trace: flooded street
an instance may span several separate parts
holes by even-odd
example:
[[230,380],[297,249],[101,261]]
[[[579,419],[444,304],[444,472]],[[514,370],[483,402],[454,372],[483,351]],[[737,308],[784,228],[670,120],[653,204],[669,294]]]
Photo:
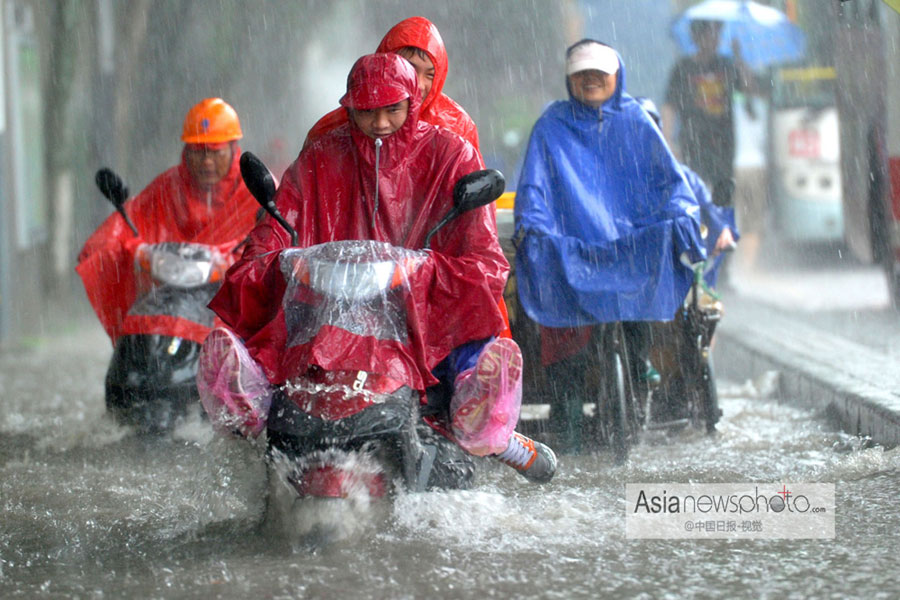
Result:
[[[216,437],[200,419],[182,426],[171,439],[144,442],[113,423],[103,412],[102,381],[110,349],[101,332],[92,329],[65,337],[60,344],[0,355],[0,393],[4,410],[0,420],[0,596],[7,598],[205,597],[210,598],[274,598],[366,595],[374,598],[483,597],[593,598],[598,597],[894,597],[898,588],[895,533],[900,524],[895,502],[900,493],[900,456],[833,430],[820,416],[763,398],[753,384],[722,384],[724,416],[717,439],[688,431],[674,439],[650,440],[635,448],[627,465],[614,466],[609,455],[562,457],[557,478],[547,487],[534,486],[499,464],[485,463],[474,490],[399,497],[385,523],[369,536],[312,553],[291,543],[291,537],[264,522],[266,478],[259,449],[243,441]],[[834,540],[626,540],[623,489],[627,482],[834,482],[836,489],[836,536]]]
[[[329,0],[0,0],[0,599],[500,598],[505,599],[900,598],[900,0]],[[550,484],[536,485],[494,458],[478,459],[473,489],[380,496],[385,487],[423,489],[444,471],[457,481],[471,472],[415,436],[405,391],[438,379],[455,401],[453,431],[512,423],[494,402],[514,399],[521,382],[536,416],[562,387],[576,401],[553,413],[555,429],[577,430],[583,398],[611,422],[582,428],[617,444],[634,410],[576,388],[662,389],[689,400],[685,414],[714,421],[711,373],[718,375],[719,431],[646,432],[618,465],[611,449],[559,457],[558,469],[527,440],[469,439]],[[191,398],[199,362],[209,408],[250,429],[271,412],[271,446],[291,457],[279,480],[268,471],[266,438],[251,441],[216,433],[199,407],[164,437],[140,436],[107,413],[104,395],[112,339],[117,345],[109,401]],[[687,484],[722,488],[749,484],[782,503],[755,522],[740,511],[687,510]],[[346,540],[313,547],[299,533],[355,530],[353,508],[366,526]],[[254,381],[294,382],[291,400],[256,393]],[[680,407],[658,402],[643,412],[654,419],[681,418]],[[493,339],[508,328],[524,355]],[[779,517],[805,519],[790,536]],[[287,496],[291,520],[280,518],[278,496]],[[218,344],[200,345],[219,324]],[[648,490],[638,516],[635,489]],[[359,458],[370,443],[382,454]]]

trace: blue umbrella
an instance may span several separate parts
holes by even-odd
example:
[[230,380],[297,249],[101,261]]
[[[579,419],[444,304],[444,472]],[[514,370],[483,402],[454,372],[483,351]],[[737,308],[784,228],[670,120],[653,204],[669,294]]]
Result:
[[732,55],[732,40],[736,38],[739,42],[743,59],[751,68],[759,70],[772,65],[800,60],[805,54],[805,35],[801,29],[789,21],[786,15],[777,9],[748,0],[707,0],[686,10],[673,21],[671,28],[672,36],[685,53],[695,53],[697,49],[690,35],[691,23],[695,21],[719,21],[723,23],[718,53],[727,57]]

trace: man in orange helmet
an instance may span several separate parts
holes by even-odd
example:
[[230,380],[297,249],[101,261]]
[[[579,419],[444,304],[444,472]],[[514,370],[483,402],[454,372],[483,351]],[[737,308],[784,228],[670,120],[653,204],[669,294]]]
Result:
[[139,233],[134,235],[121,215],[113,212],[90,237],[79,254],[76,270],[82,278],[88,298],[114,345],[121,336],[136,333],[157,333],[182,337],[201,343],[209,332],[208,327],[186,319],[163,319],[156,315],[128,314],[136,296],[134,270],[135,255],[141,245],[162,242],[190,242],[220,247],[227,267],[235,260],[232,251],[246,236],[255,224],[258,206],[244,185],[237,162],[241,153],[237,142],[242,136],[238,115],[232,107],[220,98],[208,98],[193,106],[185,117],[181,139],[185,142],[181,163],[158,176],[140,193],[125,204],[124,208]]

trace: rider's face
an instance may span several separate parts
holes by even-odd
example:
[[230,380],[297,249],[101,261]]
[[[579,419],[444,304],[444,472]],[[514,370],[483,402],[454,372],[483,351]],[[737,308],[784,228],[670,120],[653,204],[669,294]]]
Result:
[[591,107],[598,108],[615,94],[616,87],[616,74],[609,74],[593,69],[575,72],[569,76],[572,92],[576,99]]
[[231,143],[221,145],[187,144],[185,152],[186,164],[189,172],[196,183],[201,187],[207,188],[215,185],[227,174],[232,162],[232,152]]
[[350,109],[350,113],[353,121],[367,136],[374,139],[386,137],[397,131],[404,123],[407,117],[409,104],[409,100],[407,99],[393,105],[367,110]]
[[430,58],[426,55],[415,52],[409,49],[404,48],[397,52],[401,56],[411,63],[416,70],[421,101],[424,101],[432,89],[435,75],[435,68]]

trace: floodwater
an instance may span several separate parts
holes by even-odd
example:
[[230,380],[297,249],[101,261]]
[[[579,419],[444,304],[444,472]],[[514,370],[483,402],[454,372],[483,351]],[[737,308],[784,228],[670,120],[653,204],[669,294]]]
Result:
[[[109,354],[108,341],[92,329],[28,351],[0,353],[0,598],[282,598],[315,597],[420,598],[520,597],[551,598],[641,597],[888,598],[898,594],[896,530],[900,529],[900,455],[832,430],[819,416],[766,399],[754,385],[722,385],[724,418],[717,439],[686,431],[674,439],[646,442],[634,450],[627,465],[614,466],[608,455],[562,457],[558,476],[550,486],[533,486],[504,466],[486,462],[474,490],[400,497],[378,528],[359,538],[314,552],[294,544],[289,533],[265,522],[265,475],[258,448],[242,441],[214,436],[202,420],[191,421],[166,440],[142,441],[110,421],[103,412],[102,380]],[[836,537],[832,540],[626,540],[623,486],[630,482],[749,482],[833,482],[836,487]]]

